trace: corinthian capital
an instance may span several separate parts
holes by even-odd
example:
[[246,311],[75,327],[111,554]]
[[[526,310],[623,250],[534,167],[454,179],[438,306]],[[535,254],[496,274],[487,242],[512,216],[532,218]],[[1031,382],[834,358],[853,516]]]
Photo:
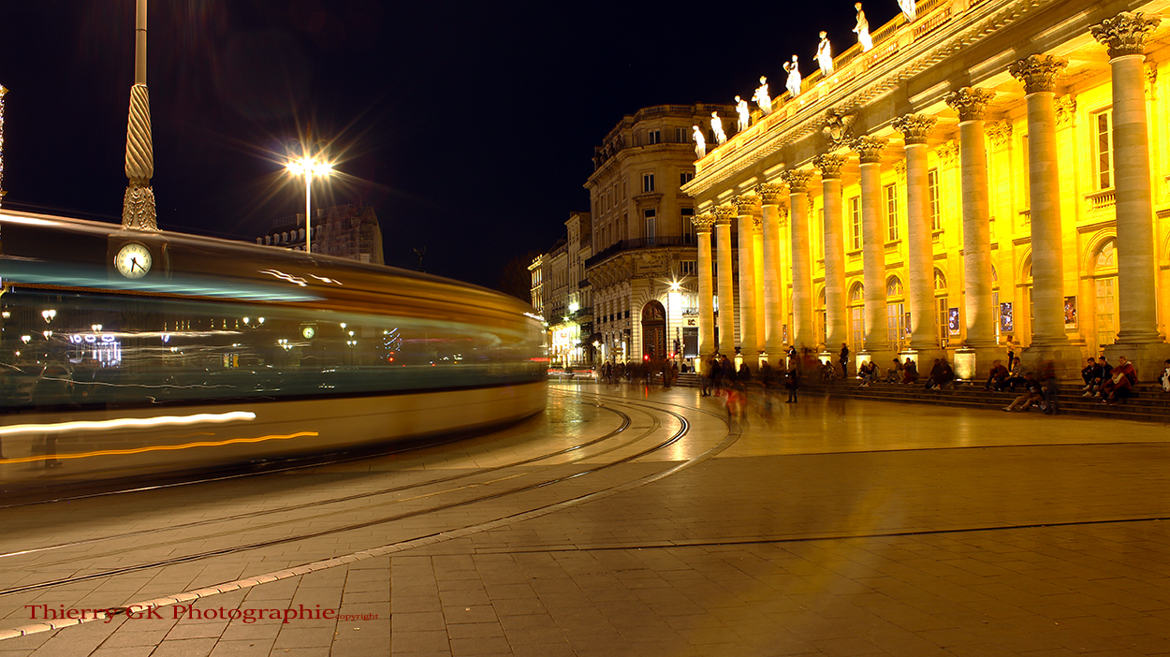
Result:
[[764,183],[756,186],[754,191],[759,197],[764,205],[779,205],[783,200],[786,195],[784,185],[773,183]]
[[1091,33],[1094,38],[1107,47],[1110,58],[1114,58],[1129,55],[1144,55],[1145,38],[1156,28],[1160,21],[1160,17],[1147,17],[1141,12],[1122,12],[1115,17],[1105,20],[1101,23],[1090,28]]
[[835,179],[840,178],[841,170],[847,160],[843,155],[833,154],[823,154],[815,157],[812,162],[814,166],[821,170],[822,179]]
[[737,216],[743,216],[756,215],[761,212],[761,201],[760,197],[753,194],[744,194],[735,197],[732,202],[736,210]]
[[713,213],[715,217],[715,225],[729,225],[737,214],[735,206],[729,203],[724,203],[714,208]]
[[1042,92],[1053,92],[1055,85],[1055,78],[1067,64],[1066,60],[1050,55],[1031,55],[1016,62],[1009,67],[1009,73],[1024,85],[1026,94]]
[[781,174],[781,178],[788,184],[790,194],[799,194],[806,193],[808,188],[808,183],[812,176],[812,172],[805,170],[786,170]]
[[987,105],[996,93],[991,90],[968,87],[964,87],[946,95],[943,101],[958,113],[960,121],[967,121],[982,120]]
[[938,120],[934,117],[917,114],[908,114],[896,118],[893,122],[894,128],[903,134],[904,140],[907,145],[920,144],[925,144],[930,131]]
[[705,213],[694,216],[691,220],[696,233],[710,233],[717,217],[711,213]]
[[881,163],[881,153],[886,145],[886,140],[871,136],[862,136],[851,140],[849,144],[850,148],[859,154],[861,164]]

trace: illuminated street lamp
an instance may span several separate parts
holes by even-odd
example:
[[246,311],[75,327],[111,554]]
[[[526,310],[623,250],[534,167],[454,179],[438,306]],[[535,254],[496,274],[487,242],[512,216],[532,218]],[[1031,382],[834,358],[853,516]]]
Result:
[[313,177],[328,178],[334,171],[331,163],[319,158],[311,157],[307,154],[301,158],[292,160],[286,163],[286,170],[292,175],[304,177],[305,185],[306,221],[306,238],[305,249],[307,253],[311,252],[311,189]]

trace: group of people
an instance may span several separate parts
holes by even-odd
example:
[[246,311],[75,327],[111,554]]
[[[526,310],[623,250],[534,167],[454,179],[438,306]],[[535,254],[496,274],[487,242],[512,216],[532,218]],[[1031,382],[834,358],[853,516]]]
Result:
[[788,391],[786,403],[797,403],[797,394],[800,379],[799,368],[794,364],[788,367],[782,364],[774,368],[766,361],[762,362],[757,373],[754,377],[750,367],[746,362],[740,364],[738,368],[727,356],[717,354],[709,360],[701,380],[701,396],[730,395],[742,394],[750,386],[758,386],[769,396],[766,401],[770,404],[770,395],[781,386]]

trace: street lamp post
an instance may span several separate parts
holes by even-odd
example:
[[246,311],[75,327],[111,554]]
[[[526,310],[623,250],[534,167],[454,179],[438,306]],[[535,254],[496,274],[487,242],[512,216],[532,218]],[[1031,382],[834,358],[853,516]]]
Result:
[[327,177],[333,173],[332,164],[324,160],[306,154],[301,158],[289,161],[286,165],[286,170],[291,174],[297,176],[303,176],[305,181],[306,232],[305,253],[311,253],[311,189],[313,177],[323,178]]
[[122,220],[123,228],[146,230],[157,230],[156,206],[154,193],[150,183],[153,173],[153,152],[149,103],[146,80],[147,18],[147,0],[137,0],[136,7],[135,82],[131,89],[126,144],[125,173],[128,179],[128,185],[124,197]]
[[3,162],[4,140],[4,98],[8,90],[0,83],[0,203],[1,205],[5,194],[3,187]]
[[[677,294],[681,288],[681,283],[678,279],[673,279],[668,286],[666,310],[666,319],[664,328],[666,347],[668,353],[673,353],[670,348],[673,346],[669,330],[670,326],[670,298],[672,294]],[[675,359],[672,356],[671,360]]]

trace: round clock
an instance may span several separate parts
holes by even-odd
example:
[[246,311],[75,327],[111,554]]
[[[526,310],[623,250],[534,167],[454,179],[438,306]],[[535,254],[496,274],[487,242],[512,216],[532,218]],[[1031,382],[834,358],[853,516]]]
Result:
[[152,258],[149,250],[143,245],[139,243],[127,243],[117,253],[114,260],[115,267],[120,274],[127,278],[135,279],[145,276],[150,270],[152,263]]
[[302,328],[302,334],[303,338],[308,339],[312,339],[315,335],[315,328],[311,326],[306,326]]

